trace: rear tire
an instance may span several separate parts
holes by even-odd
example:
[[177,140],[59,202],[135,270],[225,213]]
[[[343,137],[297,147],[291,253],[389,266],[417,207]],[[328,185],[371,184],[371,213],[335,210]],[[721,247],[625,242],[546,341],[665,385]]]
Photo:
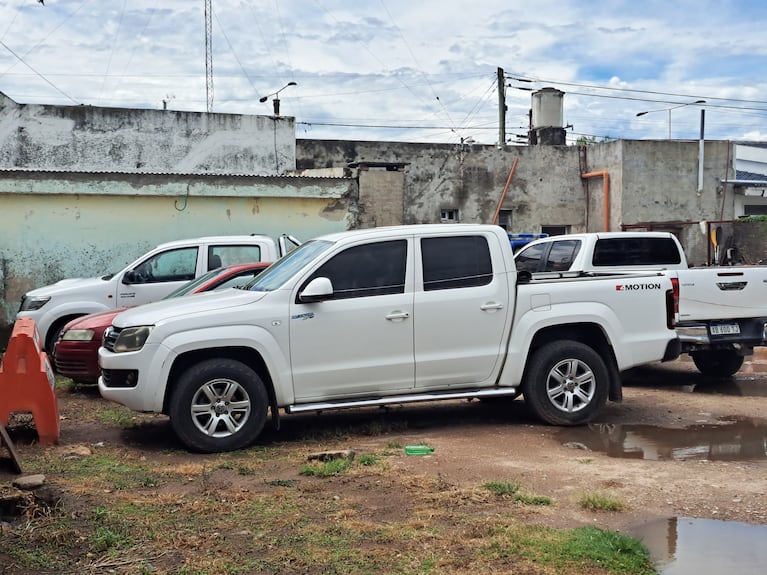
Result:
[[236,360],[215,358],[206,360],[190,367],[181,375],[170,397],[169,412],[172,427],[181,441],[191,450],[208,453],[230,451],[243,448],[253,443],[261,432],[266,421],[269,402],[266,387],[258,374],[248,366]]
[[608,396],[609,382],[609,372],[602,358],[593,348],[577,341],[565,340],[545,344],[534,353],[530,360],[523,384],[523,393],[526,404],[537,417],[550,424],[570,426],[584,424],[593,419],[605,405]]
[[710,376],[724,378],[732,376],[740,370],[745,358],[734,350],[726,349],[724,350],[703,350],[690,353],[694,363],[697,368],[702,374]]

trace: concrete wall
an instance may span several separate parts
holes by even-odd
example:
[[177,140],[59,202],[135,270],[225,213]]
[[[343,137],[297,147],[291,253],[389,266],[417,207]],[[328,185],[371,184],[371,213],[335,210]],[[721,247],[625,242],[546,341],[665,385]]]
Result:
[[[298,168],[331,168],[358,162],[405,162],[403,223],[438,223],[442,208],[459,209],[461,222],[491,223],[516,158],[517,163],[502,209],[513,210],[511,232],[538,233],[544,225],[566,225],[573,231],[619,230],[623,227],[645,223],[656,229],[671,229],[678,233],[693,262],[706,262],[707,237],[699,231],[697,223],[702,220],[719,220],[733,217],[734,201],[732,191],[722,188],[720,180],[734,175],[732,145],[728,142],[705,142],[703,190],[698,194],[698,141],[615,141],[584,146],[513,146],[501,151],[494,146],[300,140],[295,144]],[[606,174],[608,183],[606,203],[602,172]],[[365,195],[365,186],[360,178],[360,194]],[[584,179],[583,174],[597,174]]]
[[0,327],[13,321],[21,296],[30,289],[72,277],[91,277],[117,271],[161,242],[198,236],[260,233],[275,237],[286,232],[303,240],[322,234],[346,230],[356,226],[354,203],[358,194],[355,181],[348,178],[295,178],[165,174],[83,173],[0,170]]
[[122,109],[85,106],[59,106],[18,104],[0,92],[0,167],[17,167],[39,169],[139,171],[205,172],[271,175],[281,174],[295,168],[294,117],[253,116],[140,109]]
[[[493,146],[401,143],[297,140],[297,168],[324,168],[358,162],[378,162],[405,163],[403,223],[439,223],[441,209],[458,209],[462,222],[489,223],[493,218],[515,159],[519,160],[503,208],[514,210],[513,231],[536,232],[542,224],[576,220],[580,226],[583,222],[583,192],[580,180],[577,150],[565,147],[511,147],[507,150],[499,150]],[[361,180],[360,191],[365,193]]]

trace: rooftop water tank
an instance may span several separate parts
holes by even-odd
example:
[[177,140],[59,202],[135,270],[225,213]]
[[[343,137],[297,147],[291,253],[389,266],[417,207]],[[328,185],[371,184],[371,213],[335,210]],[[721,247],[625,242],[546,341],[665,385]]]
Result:
[[564,93],[556,88],[546,87],[532,93],[532,121],[533,143],[548,145],[565,145],[565,134],[563,118],[563,101]]

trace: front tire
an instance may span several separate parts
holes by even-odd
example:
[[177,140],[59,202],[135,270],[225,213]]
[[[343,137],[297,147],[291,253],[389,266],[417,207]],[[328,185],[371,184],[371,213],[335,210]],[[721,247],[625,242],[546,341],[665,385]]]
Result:
[[744,361],[744,357],[731,349],[724,349],[722,350],[710,350],[691,352],[690,354],[696,367],[702,374],[710,376],[724,378],[732,376],[740,370]]
[[188,368],[179,378],[170,398],[169,411],[172,426],[179,439],[191,450],[208,453],[231,451],[253,444],[265,425],[268,408],[268,396],[266,387],[258,374],[248,366],[236,360],[215,358],[203,361]]
[[606,403],[609,386],[609,372],[602,358],[593,348],[576,341],[565,340],[548,343],[536,350],[530,360],[523,384],[523,393],[526,404],[537,417],[550,424],[567,426],[584,424],[593,419]]

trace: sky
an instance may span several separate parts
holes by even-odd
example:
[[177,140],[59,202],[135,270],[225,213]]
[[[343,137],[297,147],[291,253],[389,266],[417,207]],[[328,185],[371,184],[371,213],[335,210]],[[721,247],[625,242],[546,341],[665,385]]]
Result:
[[767,142],[767,3],[763,0],[393,0],[211,0],[210,34],[206,34],[206,0],[7,0],[0,0],[0,91],[18,103],[159,109],[255,115],[273,115],[275,97],[279,97],[280,115],[295,117],[297,138],[445,143],[471,142],[499,145],[499,69],[506,108],[506,143],[525,142],[533,92],[548,87],[563,91],[563,121],[568,145],[583,137],[595,141],[612,139],[698,139],[703,126],[705,139]]

